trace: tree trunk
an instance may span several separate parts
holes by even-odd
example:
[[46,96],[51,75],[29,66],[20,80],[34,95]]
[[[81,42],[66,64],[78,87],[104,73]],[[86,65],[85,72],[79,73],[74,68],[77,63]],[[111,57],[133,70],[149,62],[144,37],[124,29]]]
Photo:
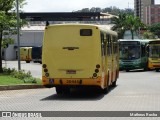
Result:
[[0,31],[0,73],[3,73],[2,64],[2,57],[1,52],[2,48],[1,50],[2,44],[2,32],[4,31]]
[[134,39],[134,31],[131,30],[132,39]]

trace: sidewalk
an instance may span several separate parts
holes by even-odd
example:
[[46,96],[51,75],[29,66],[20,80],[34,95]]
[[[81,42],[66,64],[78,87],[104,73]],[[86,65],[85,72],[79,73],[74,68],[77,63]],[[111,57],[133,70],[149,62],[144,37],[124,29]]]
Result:
[[46,88],[42,85],[10,85],[6,86],[4,85],[0,85],[0,91],[9,90],[14,90],[27,89],[33,89],[42,88]]

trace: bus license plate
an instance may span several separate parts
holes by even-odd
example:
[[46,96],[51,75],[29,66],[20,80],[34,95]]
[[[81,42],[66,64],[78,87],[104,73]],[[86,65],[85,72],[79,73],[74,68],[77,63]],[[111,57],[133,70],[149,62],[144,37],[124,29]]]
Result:
[[80,84],[81,82],[81,80],[67,80],[66,83],[69,84]]

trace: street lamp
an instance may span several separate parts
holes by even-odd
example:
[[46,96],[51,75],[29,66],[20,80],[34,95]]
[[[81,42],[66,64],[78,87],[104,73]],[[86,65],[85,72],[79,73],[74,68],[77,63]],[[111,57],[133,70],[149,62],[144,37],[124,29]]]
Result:
[[18,52],[18,71],[22,70],[21,69],[20,58],[20,38],[19,25],[19,4],[18,0],[16,0],[16,4],[17,14],[17,40],[18,46],[17,44]]

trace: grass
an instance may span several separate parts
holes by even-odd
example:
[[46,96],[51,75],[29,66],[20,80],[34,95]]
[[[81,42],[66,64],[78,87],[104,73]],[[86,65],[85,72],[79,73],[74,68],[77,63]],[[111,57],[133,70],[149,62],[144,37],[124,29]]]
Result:
[[24,84],[22,85],[27,84],[35,84],[40,85],[41,84],[41,80],[36,78],[37,83],[33,83],[30,81],[28,79],[26,83],[22,80],[12,77],[9,75],[4,74],[0,74],[0,85],[19,85]]

